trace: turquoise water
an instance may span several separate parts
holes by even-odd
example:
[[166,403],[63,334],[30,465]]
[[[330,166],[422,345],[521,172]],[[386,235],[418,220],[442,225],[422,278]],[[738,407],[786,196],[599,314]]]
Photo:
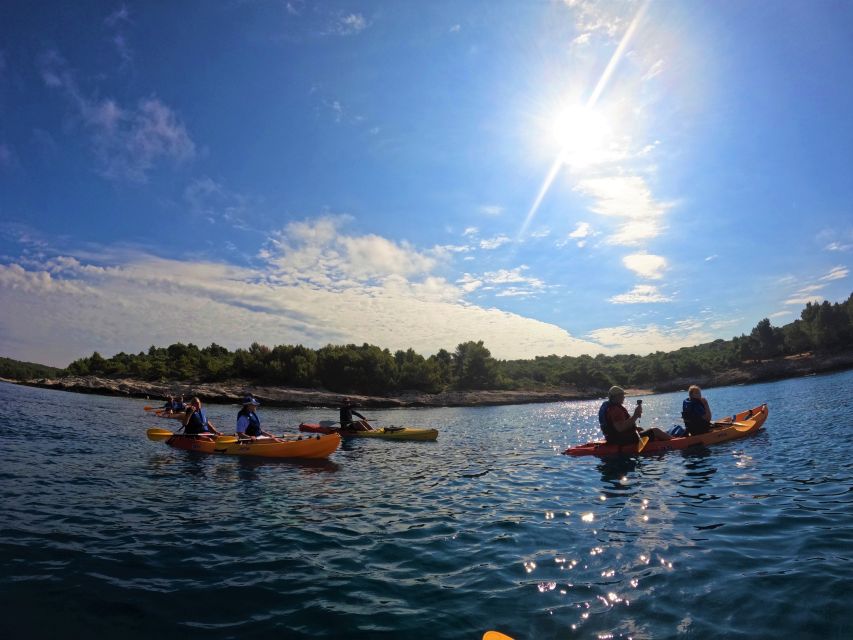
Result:
[[[558,455],[566,446],[595,437],[596,402],[481,408],[372,411],[383,422],[438,427],[438,443],[355,441],[321,463],[252,460],[178,452],[144,437],[147,426],[173,426],[171,421],[151,421],[142,412],[143,401],[71,394],[0,384],[0,480],[0,637],[243,638],[477,638],[493,627],[520,638],[849,637],[853,613],[847,602],[853,589],[853,462],[850,456],[853,372],[707,391],[717,417],[768,402],[771,416],[760,434],[699,452],[614,461]],[[681,393],[645,397],[643,425],[670,426],[680,411]],[[304,419],[335,418],[332,412],[260,408],[264,424],[280,432]],[[220,424],[232,424],[237,407],[209,406],[209,415]]]

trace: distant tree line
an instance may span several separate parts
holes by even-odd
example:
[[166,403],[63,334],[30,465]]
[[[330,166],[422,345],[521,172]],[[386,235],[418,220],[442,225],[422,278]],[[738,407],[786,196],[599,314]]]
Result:
[[55,377],[63,371],[62,369],[34,363],[19,361],[10,358],[0,357],[0,377],[13,380],[23,380],[37,378],[42,378]]
[[69,374],[163,380],[219,381],[231,378],[246,379],[261,384],[328,389],[334,391],[379,394],[403,390],[418,390],[432,393],[449,389],[533,389],[572,385],[582,389],[602,389],[614,384],[649,385],[673,379],[706,376],[752,361],[811,351],[824,351],[853,348],[853,294],[844,303],[808,303],[797,320],[782,327],[773,327],[768,319],[761,320],[749,334],[669,352],[657,352],[649,355],[545,356],[532,359],[499,361],[493,358],[482,341],[460,343],[452,353],[444,349],[426,358],[410,349],[393,352],[373,345],[328,345],[317,350],[299,345],[282,345],[271,348],[257,343],[233,352],[214,343],[202,349],[192,344],[177,343],[165,348],[151,347],[147,353],[130,354],[120,353],[106,359],[96,352],[73,362],[65,371]]

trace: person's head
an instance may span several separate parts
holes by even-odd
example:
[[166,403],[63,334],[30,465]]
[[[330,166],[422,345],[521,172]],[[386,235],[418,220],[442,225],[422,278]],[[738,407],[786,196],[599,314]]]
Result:
[[242,404],[244,409],[253,412],[255,411],[256,407],[260,406],[260,403],[250,395],[244,398]]
[[193,397],[190,403],[190,406],[195,407],[193,408],[200,409],[202,405],[202,404],[199,398],[197,397]]
[[171,402],[172,401],[174,400],[174,396],[170,395],[168,395],[166,399]]
[[701,399],[702,396],[700,387],[697,385],[691,385],[688,390],[688,394],[691,399]]
[[342,404],[346,406],[354,404],[353,403],[350,397],[344,397],[341,402]]
[[612,386],[608,392],[608,397],[609,401],[618,404],[623,404],[625,397],[625,391],[621,387],[617,386]]

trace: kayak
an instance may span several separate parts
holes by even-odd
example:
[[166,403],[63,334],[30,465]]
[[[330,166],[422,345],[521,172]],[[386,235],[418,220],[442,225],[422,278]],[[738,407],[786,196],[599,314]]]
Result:
[[337,433],[346,438],[356,437],[395,440],[424,441],[433,441],[437,439],[438,433],[437,429],[430,429],[402,426],[377,427],[371,430],[357,431],[346,430],[342,431],[339,427],[334,427],[329,423],[322,423],[317,424],[311,423],[303,423],[299,425],[299,430],[303,432],[328,434]]
[[302,458],[307,459],[326,458],[338,448],[341,440],[340,436],[335,434],[301,437],[296,440],[284,440],[277,438],[260,438],[252,441],[217,443],[212,437],[176,434],[166,439],[166,444],[177,449],[207,453],[217,453],[229,455],[250,456],[273,458]]
[[678,437],[665,441],[650,441],[638,452],[638,444],[622,445],[609,444],[603,441],[592,442],[571,447],[564,451],[564,455],[577,456],[593,455],[602,457],[647,454],[657,454],[673,450],[679,450],[710,445],[746,437],[759,431],[768,416],[767,404],[758,407],[733,415],[730,422],[715,422],[711,431],[700,435]]

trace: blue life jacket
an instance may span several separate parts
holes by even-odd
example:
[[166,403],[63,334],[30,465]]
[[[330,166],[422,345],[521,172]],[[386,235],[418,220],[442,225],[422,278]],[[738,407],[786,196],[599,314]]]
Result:
[[683,401],[682,416],[688,420],[687,416],[693,417],[693,416],[701,418],[705,413],[705,408],[701,400],[688,397],[688,398]]
[[598,414],[598,418],[601,429],[606,434],[608,429],[613,426],[607,423],[606,414],[610,406],[610,401],[608,400],[603,402],[599,409]]
[[205,409],[200,409],[193,412],[185,428],[185,433],[192,435],[207,432],[209,431]]
[[249,423],[245,430],[246,435],[257,437],[257,436],[261,435],[260,420],[258,416],[255,412],[248,411],[244,406],[238,413],[238,425],[241,417],[245,417],[248,419]]

